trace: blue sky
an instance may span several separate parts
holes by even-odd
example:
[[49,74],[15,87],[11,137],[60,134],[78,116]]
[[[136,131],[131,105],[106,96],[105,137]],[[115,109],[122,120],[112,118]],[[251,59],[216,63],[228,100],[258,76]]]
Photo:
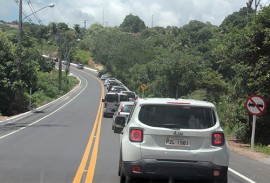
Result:
[[[76,24],[83,26],[86,19],[86,26],[88,27],[92,24],[98,22],[105,25],[112,26],[119,26],[122,22],[126,15],[131,14],[139,16],[144,21],[147,26],[151,27],[152,25],[157,26],[182,26],[186,24],[191,20],[198,20],[204,22],[210,22],[215,25],[220,25],[225,17],[245,6],[248,0],[75,0],[30,0],[31,3],[35,11],[52,3],[56,4],[54,8],[46,8],[37,13],[38,17],[42,22],[42,24],[46,25],[51,22],[63,22],[72,27]],[[18,20],[18,5],[16,4],[16,0],[1,0],[0,13],[0,20],[9,21]],[[29,7],[28,2],[29,0],[23,0],[23,8],[26,15],[30,15],[32,13]],[[270,0],[261,0],[261,6],[267,6],[270,4]],[[29,16],[34,23],[39,23],[34,16]]]

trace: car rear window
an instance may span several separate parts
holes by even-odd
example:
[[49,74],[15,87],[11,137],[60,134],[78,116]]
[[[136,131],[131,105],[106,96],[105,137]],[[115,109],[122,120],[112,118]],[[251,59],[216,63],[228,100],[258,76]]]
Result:
[[126,95],[120,95],[120,101],[129,101],[129,97]]
[[128,112],[128,114],[131,110],[133,106],[134,105],[123,105],[122,110],[121,108],[121,112]]
[[127,94],[129,98],[135,98],[135,94],[131,92],[125,92],[125,94]]
[[184,129],[204,129],[209,128],[215,125],[216,121],[215,113],[214,112],[211,108],[201,107],[176,106],[160,105],[143,105],[139,113],[139,120],[143,123],[150,126],[157,127],[161,127],[177,129],[181,128]]
[[118,102],[118,96],[116,95],[106,95],[105,97],[105,101],[108,102]]

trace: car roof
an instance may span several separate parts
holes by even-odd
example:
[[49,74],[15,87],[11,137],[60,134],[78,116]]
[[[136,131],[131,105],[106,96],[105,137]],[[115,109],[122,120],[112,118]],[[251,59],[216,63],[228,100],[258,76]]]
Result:
[[110,92],[105,95],[122,95],[127,96],[127,95],[123,93]]
[[164,98],[140,98],[138,99],[137,100],[137,104],[141,105],[152,104],[169,105],[173,105],[177,106],[178,105],[191,106],[195,106],[206,107],[215,108],[214,104],[209,102],[205,101],[190,99],[182,99]]
[[134,101],[124,101],[120,102],[120,105],[133,105],[134,103]]
[[126,88],[122,86],[112,86],[112,90],[114,87],[114,89],[119,88]]
[[135,92],[131,91],[127,90],[129,91],[121,91],[121,93],[130,93],[137,94]]

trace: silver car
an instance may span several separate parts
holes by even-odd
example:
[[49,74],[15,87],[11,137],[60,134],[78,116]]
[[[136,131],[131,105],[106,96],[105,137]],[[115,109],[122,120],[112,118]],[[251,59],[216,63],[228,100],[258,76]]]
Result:
[[114,130],[114,127],[118,124],[115,124],[115,120],[117,116],[127,117],[126,118],[129,116],[130,112],[133,107],[134,102],[132,101],[126,101],[124,102],[120,102],[120,104],[116,112],[114,113],[113,118],[112,126],[112,130]]
[[118,93],[107,93],[104,98],[103,100],[102,98],[102,102],[104,102],[103,116],[106,117],[111,116],[111,118],[116,111],[120,103],[120,102],[125,101],[129,101],[129,99],[127,95]]
[[[150,98],[140,99],[135,100],[134,106],[126,122],[126,126],[115,127],[116,132],[120,133],[120,149],[119,172],[122,182],[140,178],[158,178],[199,181],[216,182],[226,183],[229,160],[229,149],[214,105],[208,102],[195,100],[174,99],[164,98]],[[121,121],[119,117],[116,121]]]

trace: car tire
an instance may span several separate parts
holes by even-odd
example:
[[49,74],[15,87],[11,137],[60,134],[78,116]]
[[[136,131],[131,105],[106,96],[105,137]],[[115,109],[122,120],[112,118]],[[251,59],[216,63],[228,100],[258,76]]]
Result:
[[228,183],[227,178],[223,181],[215,181],[212,183]]
[[129,182],[126,178],[126,176],[125,176],[123,171],[121,167],[120,172],[120,183],[124,183]]
[[119,163],[118,174],[120,177],[120,183],[124,183],[128,181],[127,180],[123,170],[122,167],[123,164],[122,159],[121,149],[120,148],[120,152]]

